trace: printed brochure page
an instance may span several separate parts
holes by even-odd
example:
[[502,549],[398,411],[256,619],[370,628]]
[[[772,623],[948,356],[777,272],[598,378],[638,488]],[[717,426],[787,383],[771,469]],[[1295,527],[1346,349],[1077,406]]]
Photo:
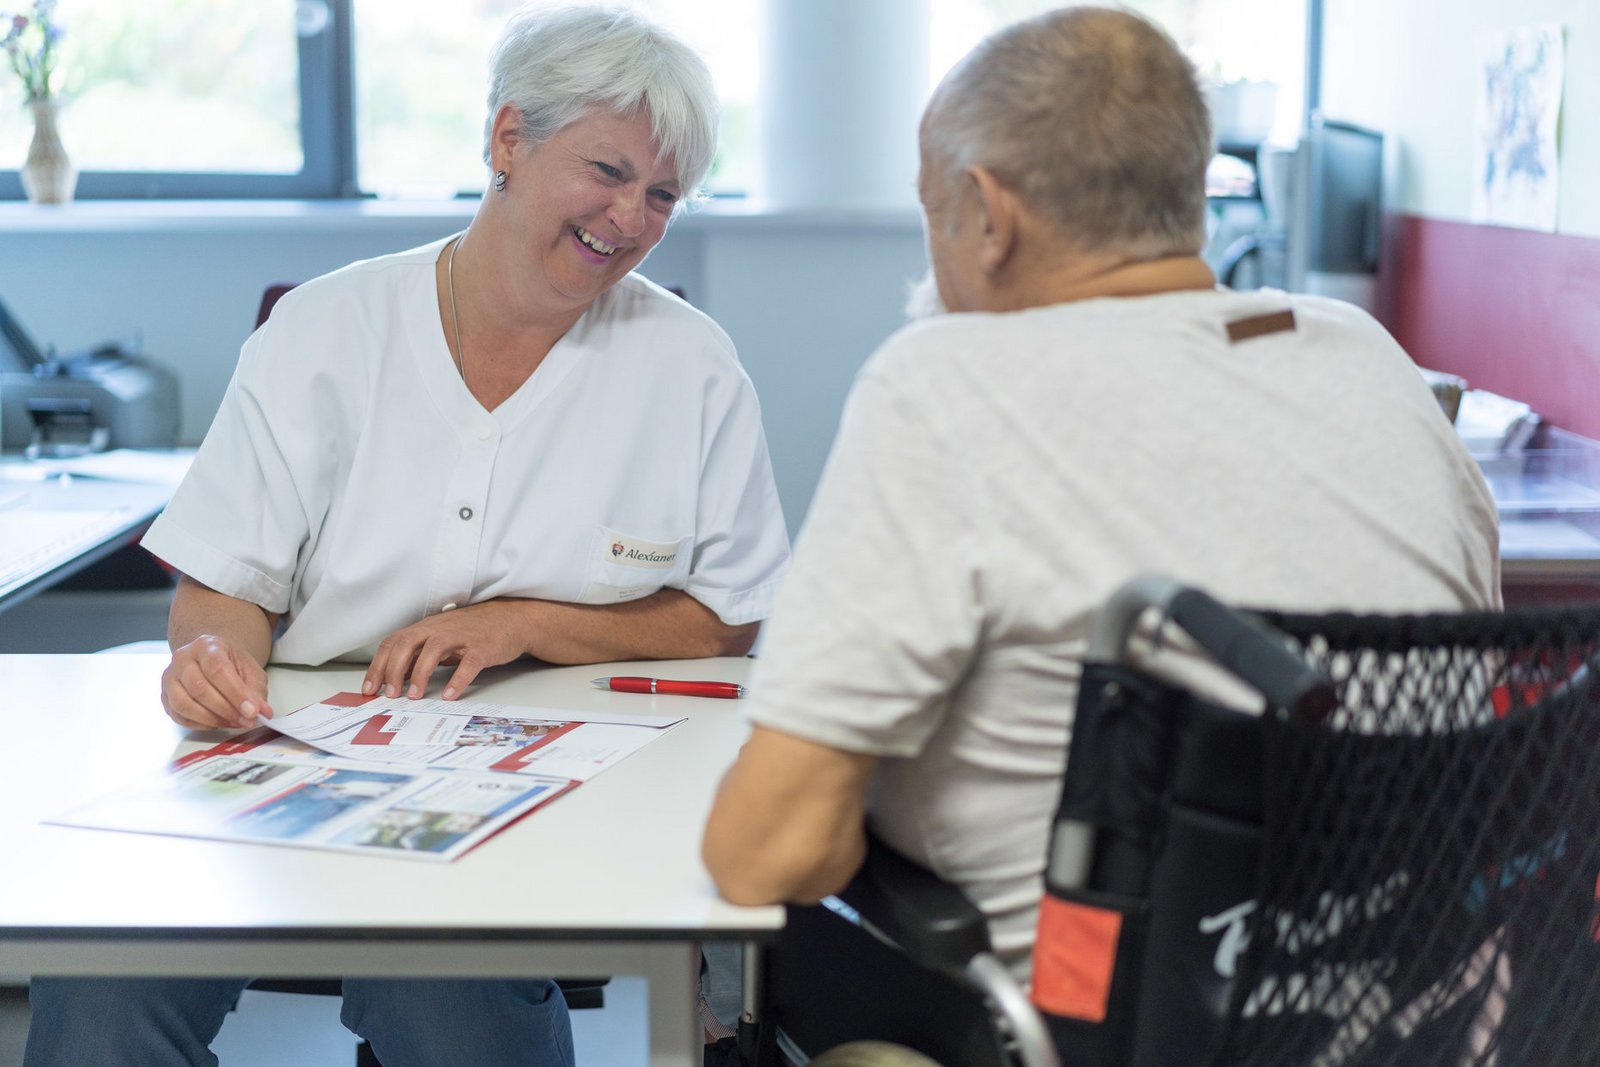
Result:
[[637,715],[581,715],[565,710],[461,701],[388,699],[345,692],[292,712],[281,713],[261,727],[183,757],[163,776],[104,797],[47,822],[61,825],[280,844],[442,860],[457,858],[522,815],[587,780],[662,735],[684,717]]
[[561,709],[433,699],[413,700],[342,693],[291,712],[278,714],[266,724],[272,729],[344,759],[388,764],[501,771],[585,781],[646,745],[684,718],[667,716],[579,714]]
[[576,785],[568,780],[479,772],[438,771],[425,768],[377,768],[321,759],[308,760],[230,751],[226,744],[181,759],[168,774],[106,796],[48,822],[64,825],[148,833],[279,844],[452,861],[519,817]]

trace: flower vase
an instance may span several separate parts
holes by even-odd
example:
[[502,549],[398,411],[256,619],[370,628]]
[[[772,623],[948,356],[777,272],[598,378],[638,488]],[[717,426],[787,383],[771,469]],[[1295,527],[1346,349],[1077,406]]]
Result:
[[22,185],[30,201],[36,204],[63,204],[72,201],[77,179],[77,171],[68,156],[59,135],[57,123],[59,104],[54,100],[36,100],[31,103],[35,126],[34,135],[20,173]]

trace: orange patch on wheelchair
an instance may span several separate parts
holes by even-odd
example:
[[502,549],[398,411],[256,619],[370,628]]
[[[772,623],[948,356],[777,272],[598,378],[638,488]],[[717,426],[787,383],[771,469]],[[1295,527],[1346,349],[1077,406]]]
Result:
[[1042,900],[1035,945],[1031,998],[1036,1006],[1050,1014],[1097,1023],[1105,1020],[1122,919],[1120,912],[1066,901],[1048,895]]

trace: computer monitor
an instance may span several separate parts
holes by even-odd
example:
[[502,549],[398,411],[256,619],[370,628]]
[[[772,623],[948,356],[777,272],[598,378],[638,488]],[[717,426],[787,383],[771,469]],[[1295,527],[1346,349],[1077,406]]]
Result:
[[1369,305],[1380,255],[1384,150],[1381,132],[1316,115],[1296,154],[1289,237],[1288,288],[1341,297]]
[[1310,157],[1308,216],[1310,225],[1307,266],[1309,270],[1332,272],[1374,272],[1378,265],[1383,169],[1383,136],[1379,132],[1350,124],[1317,118],[1307,139]]

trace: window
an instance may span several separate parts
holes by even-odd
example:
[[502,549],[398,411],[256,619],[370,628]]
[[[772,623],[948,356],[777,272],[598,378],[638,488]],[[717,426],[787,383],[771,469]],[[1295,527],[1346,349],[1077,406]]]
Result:
[[[56,15],[67,31],[60,51],[63,100],[60,123],[64,143],[80,171],[79,196],[315,196],[338,194],[338,6],[348,0],[265,3],[255,0],[60,0]],[[25,155],[32,128],[15,78],[0,80],[0,168],[9,171],[6,194],[21,195],[15,172]]]
[[[496,34],[518,0],[61,0],[57,12],[67,32],[62,51],[67,104],[59,118],[63,139],[80,173],[79,197],[216,197],[450,196],[482,192],[486,177],[480,157],[488,51]],[[1264,104],[1273,139],[1291,139],[1300,127],[1305,5],[1274,0],[1134,0],[1133,5],[1166,25],[1209,79],[1244,89],[1258,119]],[[610,0],[629,3],[674,29],[707,58],[723,103],[722,144],[708,184],[712,193],[748,192],[755,175],[762,6],[758,0],[714,4],[699,0]],[[929,0],[930,71],[935,82],[974,42],[998,26],[1056,5],[1060,0]],[[16,79],[0,69],[0,199],[22,197],[16,173],[32,133]],[[30,0],[0,0],[6,9],[31,7]]]
[[[506,19],[523,0],[457,0],[444,18],[437,0],[354,0],[356,169],[358,187],[364,192],[402,196],[453,196],[459,191],[482,192],[487,175],[481,157],[489,51]],[[670,28],[704,56],[713,72],[723,107],[721,149],[707,186],[714,192],[742,192],[748,184],[753,147],[751,129],[757,86],[758,3],[708,4],[701,0],[637,0],[631,5]]]
[[[1293,143],[1300,133],[1304,106],[1306,4],[1271,0],[1128,0],[1128,5],[1163,26],[1190,57],[1211,93],[1219,140],[1228,141]],[[932,0],[930,31],[932,84],[936,83],[979,39],[1000,26],[1061,6],[1060,0]]]
[[[66,103],[59,119],[64,142],[80,172],[78,197],[325,196],[359,195],[440,196],[482,192],[486,178],[480,157],[488,53],[499,29],[521,0],[275,0],[60,0],[57,15],[67,32],[62,51]],[[706,5],[696,0],[635,0],[633,5],[671,27],[709,59],[723,104],[722,148],[708,184],[714,192],[742,191],[749,184],[756,89],[758,4]],[[0,198],[21,198],[17,173],[31,137],[31,122],[16,81],[0,70]]]

